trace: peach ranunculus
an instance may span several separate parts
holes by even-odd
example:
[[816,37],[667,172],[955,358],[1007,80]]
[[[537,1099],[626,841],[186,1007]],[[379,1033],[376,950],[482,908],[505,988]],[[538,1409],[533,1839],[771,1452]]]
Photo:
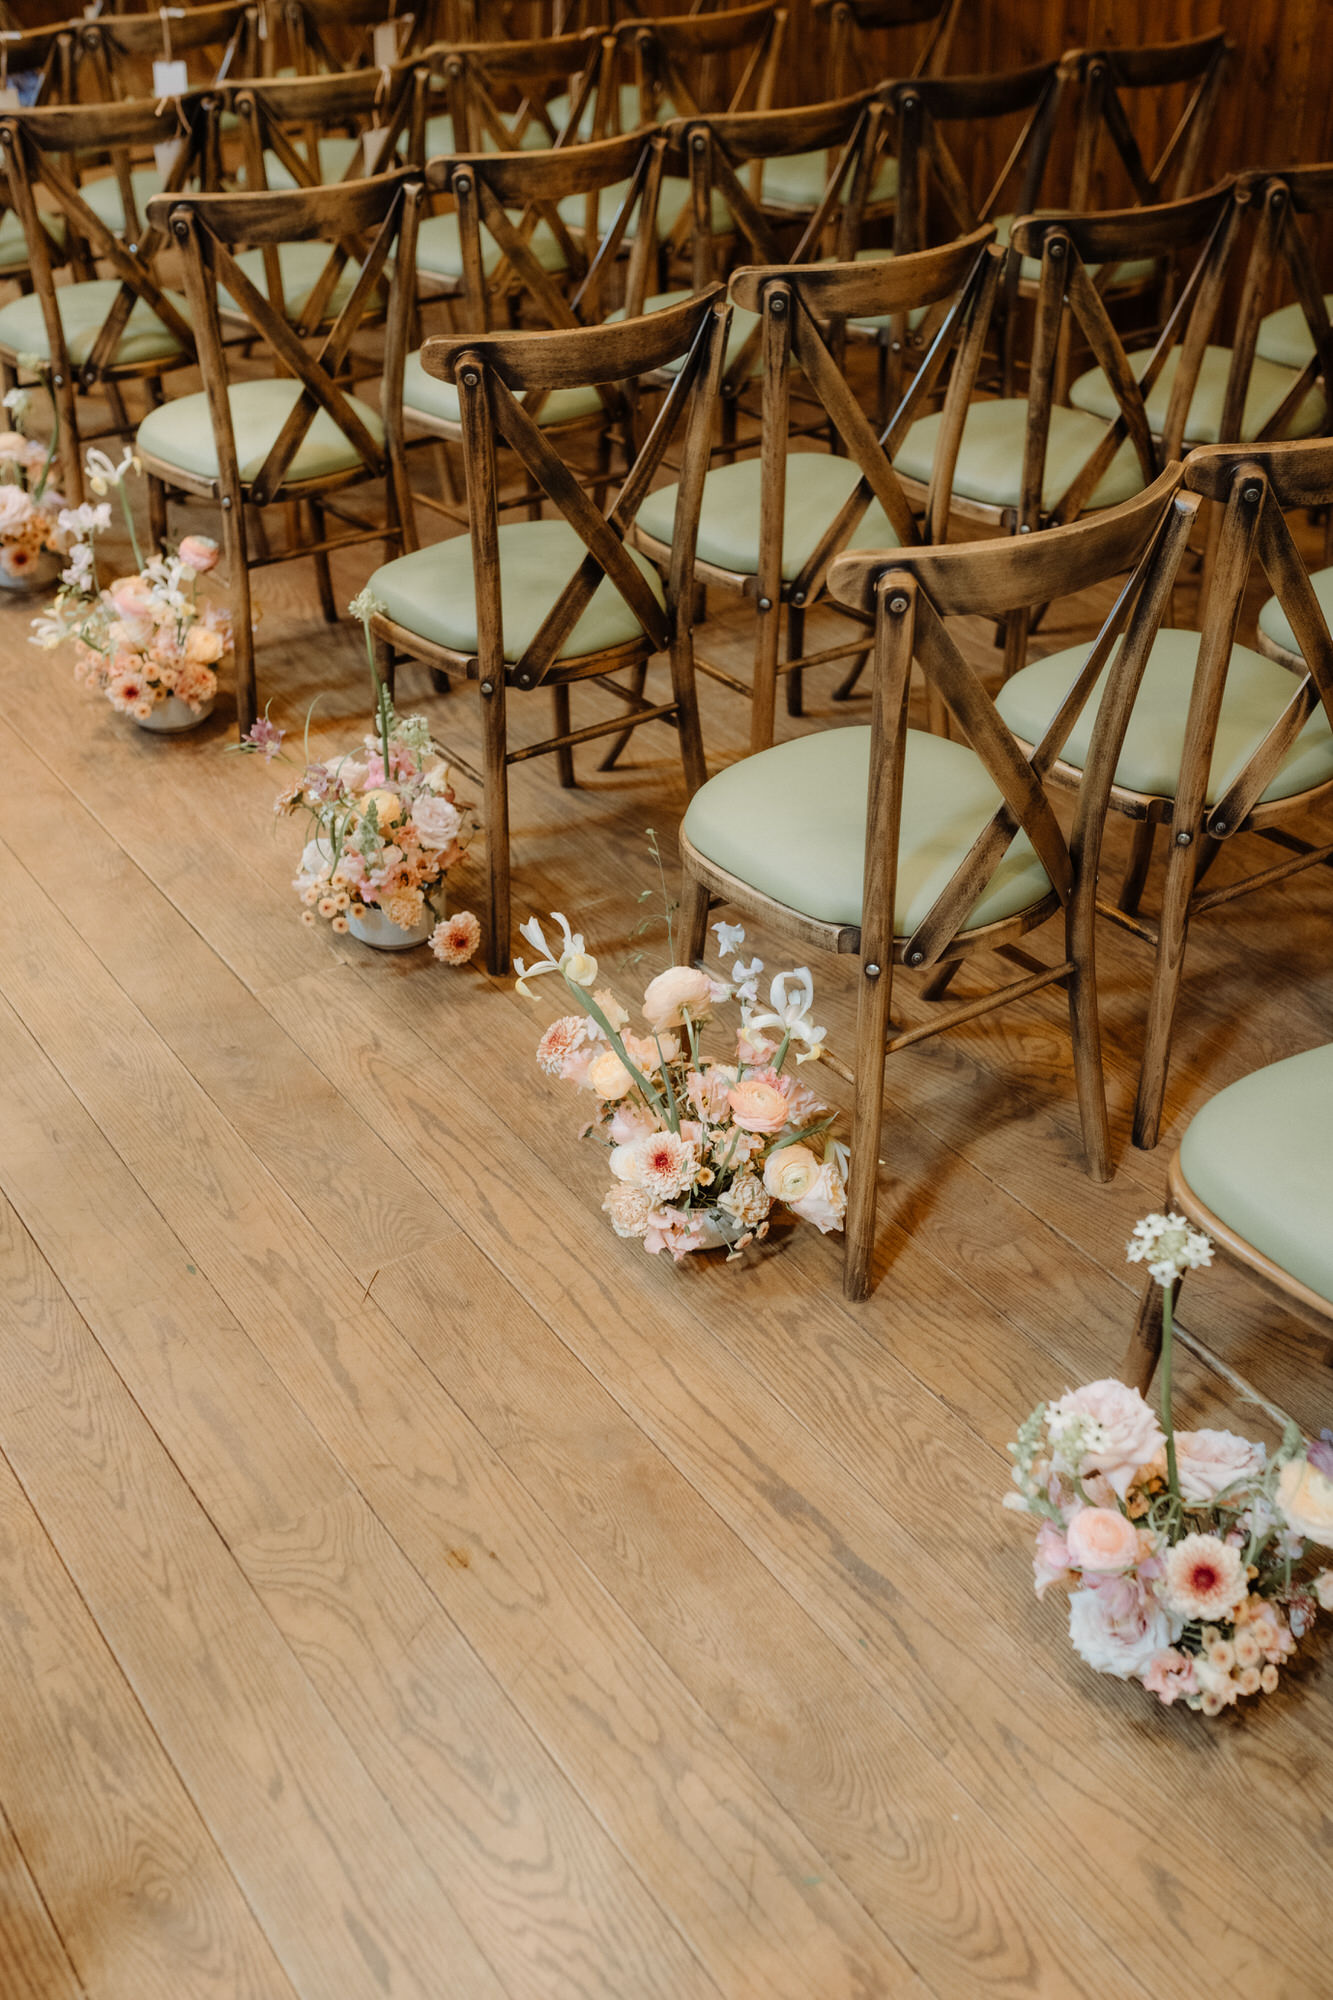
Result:
[[836,1166],[827,1159],[822,1165],[815,1181],[803,1197],[787,1202],[794,1214],[814,1225],[821,1233],[830,1233],[843,1227],[847,1206],[845,1186]]
[[646,988],[643,999],[643,1009],[646,1020],[655,1031],[680,1025],[686,1012],[697,1022],[711,1007],[714,987],[708,974],[696,967],[677,965],[669,968],[655,977]]
[[600,1098],[607,1101],[615,1101],[626,1095],[635,1085],[630,1072],[614,1049],[608,1048],[593,1061],[587,1073],[587,1086]]
[[727,1101],[734,1121],[741,1129],[766,1135],[779,1133],[789,1121],[789,1107],[785,1095],[773,1085],[759,1079],[743,1079],[729,1089]]
[[185,645],[185,658],[197,664],[211,665],[220,659],[225,649],[224,640],[220,633],[201,624],[195,624],[188,633]]
[[206,573],[215,567],[219,559],[219,545],[212,537],[195,534],[184,537],[178,548],[179,558],[198,574]]
[[1065,1537],[1070,1563],[1081,1570],[1097,1573],[1118,1573],[1133,1567],[1140,1555],[1139,1533],[1133,1522],[1117,1510],[1102,1508],[1082,1508],[1068,1524]]
[[1276,1497],[1291,1530],[1301,1537],[1326,1547],[1333,1547],[1333,1481],[1314,1465],[1308,1457],[1292,1459],[1280,1469]]
[[114,579],[108,587],[108,595],[123,618],[144,618],[150,615],[153,603],[152,588],[141,575],[131,575]]
[[800,1200],[810,1194],[820,1174],[821,1162],[809,1146],[799,1142],[773,1151],[765,1163],[763,1173],[764,1186],[772,1197],[788,1203]]
[[1092,1473],[1104,1473],[1118,1499],[1123,1501],[1136,1472],[1153,1461],[1164,1440],[1157,1417],[1140,1393],[1113,1378],[1106,1378],[1072,1390],[1048,1406],[1048,1423],[1054,1444],[1059,1431],[1083,1418],[1091,1433],[1078,1464],[1071,1468],[1081,1479]]
[[1227,1431],[1203,1429],[1176,1432],[1176,1457],[1181,1495],[1188,1506],[1207,1506],[1237,1480],[1263,1473],[1266,1457],[1265,1447]]

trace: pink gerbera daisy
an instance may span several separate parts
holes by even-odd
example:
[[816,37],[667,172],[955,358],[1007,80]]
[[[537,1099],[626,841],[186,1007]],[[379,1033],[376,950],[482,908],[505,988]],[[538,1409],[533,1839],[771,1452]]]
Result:
[[1191,1534],[1170,1549],[1165,1562],[1166,1591],[1172,1610],[1184,1618],[1217,1621],[1229,1619],[1247,1595],[1248,1585],[1244,1563],[1238,1551],[1214,1535]]

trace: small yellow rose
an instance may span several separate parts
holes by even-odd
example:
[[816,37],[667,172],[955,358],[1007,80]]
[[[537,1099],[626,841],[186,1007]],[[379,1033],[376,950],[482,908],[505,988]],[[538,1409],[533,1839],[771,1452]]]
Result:
[[395,825],[403,816],[403,803],[398,794],[386,788],[379,788],[366,793],[360,801],[360,816],[366,816],[373,805],[376,811],[378,827],[382,829]]
[[1305,1457],[1286,1462],[1279,1475],[1276,1497],[1290,1527],[1297,1535],[1326,1547],[1333,1547],[1333,1482]]

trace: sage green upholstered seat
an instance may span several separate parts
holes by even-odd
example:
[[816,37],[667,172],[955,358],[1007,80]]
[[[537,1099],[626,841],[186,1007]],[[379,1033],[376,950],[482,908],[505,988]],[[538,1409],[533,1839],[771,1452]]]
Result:
[[[86,204],[113,234],[123,233],[125,222],[124,204],[119,184],[113,174],[106,174],[81,181],[79,191]],[[144,227],[147,206],[150,200],[164,191],[164,177],[155,166],[132,167],[129,176],[140,227]]]
[[[758,568],[762,480],[760,459],[754,458],[715,468],[706,475],[697,548],[698,558],[728,570],[754,575]],[[794,579],[808,561],[860,477],[855,461],[833,455],[801,452],[789,454],[784,509],[784,540],[781,572],[784,582]],[[673,486],[652,491],[639,510],[638,526],[654,540],[671,544],[678,488]],[[898,547],[898,538],[878,502],[872,501],[846,546],[854,549]]]
[[[455,386],[427,373],[421,363],[421,351],[408,355],[404,370],[403,404],[407,413],[420,412],[451,424],[459,424],[461,417],[459,397]],[[604,409],[601,399],[592,386],[551,391],[537,411],[535,420],[541,428],[594,416]]]
[[[827,729],[774,746],[731,765],[704,784],[689,803],[682,826],[687,839],[706,858],[787,907],[827,923],[856,924],[861,920],[871,730],[865,726]],[[907,739],[894,924],[896,936],[908,936],[928,912],[998,805],[1001,797],[975,753],[966,745],[910,729]],[[970,914],[970,928],[1008,918],[1041,901],[1050,891],[1049,879],[1023,833],[1016,836]]]
[[[1257,627],[1269,640],[1290,653],[1300,656],[1301,650],[1286,614],[1275,594],[1267,600],[1258,614]],[[1333,567],[1310,572],[1309,579],[1326,621],[1333,632]]]
[[[469,655],[477,650],[477,631],[470,536],[461,536],[417,551],[382,566],[371,579],[370,588],[385,603],[389,618],[435,644]],[[516,662],[532,641],[550,609],[573,576],[586,553],[585,545],[563,519],[501,524],[498,532],[505,661]],[[613,585],[604,579],[557,656],[569,660],[630,643],[643,635],[637,617]],[[629,552],[660,603],[664,601],[660,580],[645,559]]]
[[[26,266],[28,259],[26,239],[19,217],[11,208],[0,217],[0,271]],[[67,234],[67,223],[62,213],[52,210],[40,210],[42,221],[54,243],[63,244]]]
[[[759,316],[744,308],[732,306],[723,367],[729,367],[739,354],[743,345],[759,321]],[[683,302],[692,296],[691,291],[680,289],[650,296],[644,300],[644,313],[652,313]],[[675,375],[685,366],[685,357],[681,356],[665,365],[661,373]],[[757,349],[751,373],[757,377],[763,373],[762,354]],[[624,308],[618,308],[606,315],[607,323],[622,320],[625,316]]]
[[[57,286],[54,291],[70,361],[77,366],[85,362],[121,288],[119,281],[98,279]],[[115,365],[126,365],[170,358],[183,352],[180,341],[143,300],[136,300],[113,358]],[[40,300],[34,292],[0,307],[0,346],[19,354],[28,353],[50,360],[49,343]],[[166,295],[188,321],[189,315],[185,299],[174,291]]]
[[1272,1064],[1224,1088],[1194,1116],[1181,1143],[1180,1164],[1185,1180],[1204,1205],[1247,1243],[1333,1306],[1333,1145],[1333,1046],[1323,1046]]
[[[219,470],[217,450],[207,396],[203,392],[175,399],[148,413],[138,429],[137,447],[149,457],[197,476],[216,479]],[[234,383],[228,391],[240,477],[245,482],[256,477],[302,389],[293,378]],[[320,408],[293,459],[287,477],[292,482],[333,475],[357,467],[361,458],[332,418]],[[377,413],[355,396],[347,399],[377,442],[383,439],[383,427]]]
[[[1207,346],[1185,425],[1184,441],[1189,445],[1218,443],[1226,383],[1231,361],[1231,349],[1211,345]],[[1242,415],[1240,442],[1254,440],[1274,415],[1297,380],[1295,371],[1255,358]],[[1102,370],[1093,368],[1071,384],[1070,401],[1077,408],[1110,420],[1120,409]],[[1174,347],[1146,401],[1148,421],[1155,434],[1162,433],[1181,350]],[[1318,386],[1312,386],[1281,434],[1287,439],[1314,435],[1323,427],[1326,403]],[[1145,371],[1151,350],[1137,350],[1126,357],[1137,379]]]
[[[823,198],[832,169],[836,169],[839,153],[817,150],[772,158],[763,163],[759,198],[764,206],[785,209],[800,213],[813,212]],[[890,155],[879,162],[868,199],[871,206],[895,202],[898,191],[898,161]]]
[[[1175,796],[1200,634],[1182,630],[1163,630],[1155,639],[1116,770],[1116,781],[1127,789],[1167,798]],[[1222,795],[1290,700],[1296,684],[1287,669],[1244,646],[1236,646],[1232,652],[1206,796],[1210,805]],[[1020,670],[1000,690],[995,700],[1001,715],[1015,733],[1029,743],[1039,739],[1087,657],[1087,647],[1075,645]],[[1285,798],[1333,778],[1333,736],[1321,709],[1310,718],[1263,796],[1265,801]],[[1108,676],[1104,672],[1068,739],[1063,760],[1081,770],[1087,757],[1096,711]]]
[[[1027,399],[1008,398],[974,402],[968,410],[953,480],[953,495],[998,508],[1017,508],[1021,500],[1022,464],[1028,412]],[[1052,410],[1041,497],[1043,509],[1050,509],[1061,498],[1104,435],[1105,424],[1085,412],[1055,405]],[[893,461],[898,472],[923,484],[929,482],[943,416],[938,411],[918,420],[910,429]],[[1093,510],[1118,504],[1144,490],[1142,473],[1131,443],[1123,443],[1087,504]]]
[[[277,246],[284,309],[287,318],[294,321],[299,318],[329,260],[331,246],[321,240],[285,242]],[[355,286],[362,266],[350,259],[338,276],[325,309],[326,317],[336,318]],[[269,296],[263,249],[257,248],[238,252],[235,258],[236,265],[265,297]],[[236,313],[240,310],[224,287],[219,286],[219,300],[222,310]]]
[[[641,112],[641,95],[637,84],[622,83],[619,87],[615,117],[607,115],[603,136],[611,136],[616,131],[627,133],[635,131],[646,122]],[[546,101],[547,113],[557,133],[563,130],[572,108],[572,100],[569,94],[562,92]],[[578,121],[577,138],[585,142],[592,139],[599,102],[598,93],[594,89]],[[669,99],[662,97],[656,108],[655,117],[659,124],[677,115]],[[542,143],[549,145],[549,139],[543,134]],[[525,132],[525,143],[529,143]]]
[[[417,265],[419,270],[433,276],[461,281],[464,272],[459,222],[456,212],[427,217],[420,225],[417,244]],[[565,270],[567,259],[564,250],[548,223],[539,220],[531,234],[529,246],[540,267],[548,272]],[[502,251],[484,226],[480,233],[483,272],[493,273],[502,261]],[[517,228],[521,218],[521,211],[510,215]]]
[[[658,207],[658,237],[667,237],[690,202],[691,194],[689,182],[682,177],[665,176],[661,183]],[[631,184],[625,180],[608,185],[599,193],[597,213],[598,235],[605,235],[613,224]],[[581,230],[585,224],[587,196],[580,194],[564,198],[557,205],[557,213],[569,228]],[[716,234],[730,233],[734,227],[729,206],[720,192],[714,189],[711,200],[711,229]],[[630,220],[626,240],[633,240],[638,214],[637,208]]]
[[[1293,369],[1301,370],[1313,359],[1314,347],[1308,325],[1299,303],[1293,303],[1269,314],[1261,321],[1256,342],[1256,353],[1265,360]],[[1333,293],[1324,297],[1325,308],[1333,315]]]
[[[355,157],[362,152],[359,138],[345,134],[327,134],[317,141],[319,179],[322,184],[331,184],[341,180]],[[266,149],[263,156],[265,176],[269,190],[288,191],[302,185],[273,150]],[[293,148],[304,163],[307,159],[307,150],[303,142],[296,141]]]
[[[1152,259],[1129,259],[1116,266],[1112,287],[1136,283],[1151,277],[1156,267]],[[1003,247],[1008,245],[1012,226],[1017,217],[1011,213],[990,218],[996,227],[996,243]],[[1020,276],[1023,281],[1035,284],[1040,280],[1041,260],[1025,256],[1021,259]],[[1090,277],[1095,277],[1103,266],[1093,263],[1084,266]],[[1059,212],[1036,210],[1028,212],[1038,215]]]

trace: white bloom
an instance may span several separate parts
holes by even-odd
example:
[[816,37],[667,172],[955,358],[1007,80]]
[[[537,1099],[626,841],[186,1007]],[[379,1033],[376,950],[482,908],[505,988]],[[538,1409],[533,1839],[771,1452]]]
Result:
[[386,614],[388,606],[368,585],[348,604],[348,611],[352,617],[368,622],[373,616]]
[[[747,1030],[776,1029],[786,1037],[804,1043],[808,1056],[819,1057],[826,1030],[813,1024],[810,1018],[810,1010],[813,1004],[813,981],[809,968],[801,967],[787,973],[775,975],[770,988],[770,1013],[751,1016],[747,1022]],[[788,987],[795,987],[789,998]]]
[[1211,1241],[1204,1233],[1191,1229],[1185,1218],[1173,1211],[1169,1214],[1152,1213],[1135,1224],[1126,1252],[1128,1261],[1147,1263],[1150,1277],[1163,1288],[1171,1287],[1187,1270],[1205,1267],[1212,1263],[1213,1251]]
[[525,982],[531,978],[548,972],[559,971],[577,985],[590,988],[597,975],[597,961],[585,951],[583,934],[573,933],[567,919],[562,913],[552,912],[553,919],[561,929],[561,947],[556,953],[546,940],[542,927],[534,916],[518,928],[522,937],[543,955],[529,966],[516,957],[514,964],[518,976],[515,986],[527,997],[532,997]]
[[87,448],[85,464],[88,481],[94,492],[100,496],[106,493],[110,485],[120,485],[129,470],[138,470],[138,462],[131,447],[126,446],[119,464],[113,463],[107,454],[94,447]]
[[718,957],[723,959],[739,950],[745,941],[745,929],[741,926],[719,921],[711,926],[717,940]]
[[1147,1671],[1155,1655],[1172,1644],[1172,1623],[1153,1597],[1126,1578],[1113,1584],[1079,1589],[1070,1594],[1069,1623],[1071,1642],[1082,1659],[1096,1671],[1124,1679],[1137,1678]]
[[423,793],[416,800],[411,810],[410,819],[424,847],[435,850],[447,849],[457,837],[461,824],[461,816],[456,806],[444,799],[429,793]]
[[1188,1506],[1207,1506],[1236,1481],[1261,1476],[1266,1460],[1265,1447],[1226,1431],[1203,1429],[1176,1432],[1176,1455],[1181,1496]]
[[744,1008],[753,1007],[757,1000],[758,992],[758,977],[764,970],[763,960],[756,957],[747,964],[738,958],[732,966],[732,976],[736,984],[735,993]]

